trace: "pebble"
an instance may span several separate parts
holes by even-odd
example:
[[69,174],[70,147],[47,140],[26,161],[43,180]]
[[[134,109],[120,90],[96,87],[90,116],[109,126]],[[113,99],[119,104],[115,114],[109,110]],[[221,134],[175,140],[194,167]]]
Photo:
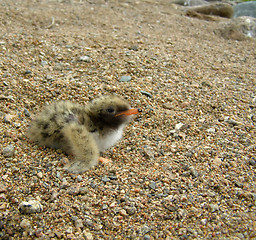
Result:
[[136,207],[126,207],[126,212],[130,215],[134,215],[136,212]]
[[122,209],[119,211],[120,215],[125,216],[127,216],[127,213],[125,209]]
[[200,223],[201,221],[201,224],[206,225],[207,221],[207,219],[201,219]]
[[7,192],[7,187],[4,185],[0,183],[0,193],[4,193]]
[[190,172],[193,178],[194,177],[195,178],[199,176],[199,174],[197,170],[193,167],[191,167],[190,170]]
[[156,182],[152,181],[149,183],[149,187],[153,190],[157,189],[156,188]]
[[19,208],[20,212],[24,214],[37,213],[42,212],[43,208],[39,201],[34,200],[30,200],[28,201],[24,201],[19,204]]
[[216,204],[209,204],[209,208],[211,212],[215,212],[219,210],[219,206]]
[[89,61],[91,60],[89,56],[81,56],[79,59],[79,61],[87,62],[91,62]]
[[27,75],[31,74],[32,72],[29,70],[25,70],[24,74]]
[[6,114],[4,117],[4,122],[7,123],[11,123],[14,119],[16,116],[17,115],[10,114]]
[[121,82],[127,82],[131,81],[132,77],[131,79],[131,76],[121,76],[120,80],[118,81]]
[[43,67],[49,64],[48,63],[48,62],[43,60],[42,59],[41,64]]
[[163,104],[163,108],[170,110],[174,109],[174,108],[173,104],[168,103],[164,103],[166,104]]
[[154,159],[154,152],[153,152],[151,147],[145,146],[143,150],[144,156],[148,159]]
[[144,238],[144,240],[150,240],[151,239],[149,235],[145,235]]
[[141,93],[141,94],[145,95],[150,98],[154,97],[152,95],[152,94],[146,91],[142,90]]
[[216,157],[215,157],[212,162],[212,163],[215,167],[219,167],[222,163],[222,158]]
[[85,230],[84,229],[83,234],[85,238],[85,240],[93,240],[94,239],[92,233],[89,232]]
[[104,182],[109,182],[110,181],[110,177],[109,179],[106,175],[104,175],[101,180]]
[[72,185],[74,186],[70,186],[67,190],[67,193],[71,195],[78,195],[80,191],[80,186],[78,185]]
[[25,116],[30,117],[31,116],[30,112],[26,109],[24,109],[24,112]]
[[151,231],[151,228],[146,225],[145,225],[141,227],[140,231],[142,235],[144,235]]
[[20,223],[20,227],[24,229],[25,230],[29,230],[31,228],[31,224],[29,220],[27,219],[23,219]]
[[215,133],[216,131],[216,129],[214,128],[211,128],[207,129],[207,132],[210,133]]
[[79,191],[80,194],[83,195],[87,194],[89,191],[87,187],[81,187]]
[[63,69],[63,65],[60,63],[56,63],[54,67],[54,70],[61,71]]
[[77,179],[78,182],[81,182],[83,179],[81,175],[78,175],[76,179]]
[[175,130],[177,131],[181,130],[184,125],[183,123],[179,123],[175,125]]
[[255,166],[256,164],[256,160],[255,159],[251,159],[250,158],[249,163],[251,166]]
[[3,148],[3,153],[4,157],[13,157],[15,152],[15,149],[13,145],[11,144]]
[[134,45],[130,47],[129,46],[129,50],[138,51],[138,46]]
[[83,222],[83,220],[81,219],[77,219],[73,222],[75,222],[75,226],[78,228],[83,228],[84,227]]
[[42,172],[38,172],[37,174],[38,178],[42,178],[43,177],[43,173]]
[[232,119],[229,118],[231,117],[225,117],[224,120],[226,122],[233,126],[238,126],[240,123]]

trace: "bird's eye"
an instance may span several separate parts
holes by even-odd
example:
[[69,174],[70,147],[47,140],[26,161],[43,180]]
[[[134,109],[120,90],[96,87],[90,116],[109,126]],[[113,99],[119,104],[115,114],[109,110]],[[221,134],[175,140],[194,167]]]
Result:
[[111,107],[107,108],[107,110],[108,113],[113,113],[114,111],[115,110]]

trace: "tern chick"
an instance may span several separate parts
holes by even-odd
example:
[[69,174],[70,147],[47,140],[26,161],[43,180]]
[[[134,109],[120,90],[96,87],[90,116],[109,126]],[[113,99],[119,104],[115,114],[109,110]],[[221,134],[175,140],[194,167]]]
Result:
[[132,115],[139,113],[141,109],[131,108],[130,105],[125,100],[117,96],[111,95],[113,96],[103,96],[96,99],[85,106],[68,101],[64,101],[56,102],[46,107],[43,111],[38,114],[32,123],[28,131],[28,137],[33,141],[40,145],[55,148],[60,148],[65,152],[74,156],[74,161],[70,162],[66,168],[69,172],[76,173],[81,173],[89,169],[97,164],[99,160],[104,162],[104,159],[99,157],[100,153],[113,146],[116,142],[120,140],[122,136],[124,128],[132,118]]

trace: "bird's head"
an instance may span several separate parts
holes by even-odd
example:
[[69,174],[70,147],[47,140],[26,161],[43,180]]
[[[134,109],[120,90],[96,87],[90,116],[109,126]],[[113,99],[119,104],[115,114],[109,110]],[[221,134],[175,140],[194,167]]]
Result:
[[98,98],[94,100],[90,103],[88,108],[89,110],[89,115],[91,119],[94,123],[97,123],[103,126],[107,126],[113,128],[115,128],[130,121],[133,115],[138,113],[142,110],[139,109],[131,108],[127,101],[117,96],[113,95],[111,96],[103,96]]

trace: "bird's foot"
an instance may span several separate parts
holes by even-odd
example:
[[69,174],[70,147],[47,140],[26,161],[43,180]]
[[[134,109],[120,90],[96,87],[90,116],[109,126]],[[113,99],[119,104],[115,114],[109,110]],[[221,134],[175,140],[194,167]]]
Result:
[[100,157],[99,156],[99,161],[104,164],[111,163],[112,163],[112,160],[106,158]]

